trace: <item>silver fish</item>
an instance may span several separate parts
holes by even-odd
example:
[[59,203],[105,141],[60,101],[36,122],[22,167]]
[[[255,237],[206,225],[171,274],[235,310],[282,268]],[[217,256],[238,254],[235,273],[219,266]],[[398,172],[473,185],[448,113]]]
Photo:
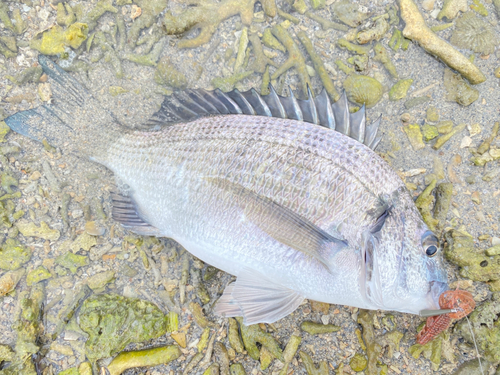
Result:
[[228,316],[243,316],[245,324],[275,321],[293,312],[305,298],[329,303],[418,314],[422,310],[439,309],[438,298],[448,287],[437,239],[425,224],[404,184],[394,171],[373,151],[380,139],[376,137],[379,121],[367,126],[364,109],[349,115],[345,94],[332,106],[325,91],[313,99],[299,100],[292,95],[282,98],[271,89],[271,95],[261,96],[253,90],[243,93],[236,90],[231,92],[192,90],[165,99],[162,107],[142,129],[126,129],[75,80],[42,55],[39,62],[52,81],[53,103],[16,114],[6,119],[6,123],[15,131],[37,140],[47,139],[51,143],[68,151],[78,152],[109,168],[127,189],[113,196],[113,217],[135,233],[173,238],[198,258],[237,277],[236,282],[227,286],[216,306],[216,312]]

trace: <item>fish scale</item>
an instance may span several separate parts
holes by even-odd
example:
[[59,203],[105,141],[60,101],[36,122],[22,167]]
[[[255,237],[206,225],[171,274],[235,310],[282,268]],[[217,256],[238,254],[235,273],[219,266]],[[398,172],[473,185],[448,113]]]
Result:
[[[46,57],[40,56],[39,63],[50,78],[55,101],[14,115],[4,120],[13,130],[39,141],[45,139],[67,152],[75,152],[107,167],[113,172],[123,189],[113,194],[113,218],[137,234],[171,237],[200,259],[237,277],[236,282],[228,286],[215,307],[216,313],[228,316],[242,316],[246,324],[275,321],[291,313],[305,298],[369,309],[382,309],[413,313],[438,307],[438,297],[448,286],[440,255],[427,254],[428,246],[438,247],[438,240],[425,224],[403,182],[384,160],[373,151],[381,139],[377,135],[379,121],[367,125],[364,107],[354,114],[349,113],[345,94],[333,105],[324,90],[319,95],[303,100],[279,96],[270,86],[270,95],[260,97],[256,92],[190,90],[165,98],[160,110],[136,131],[122,126],[75,80]],[[321,122],[316,124],[291,118]]]

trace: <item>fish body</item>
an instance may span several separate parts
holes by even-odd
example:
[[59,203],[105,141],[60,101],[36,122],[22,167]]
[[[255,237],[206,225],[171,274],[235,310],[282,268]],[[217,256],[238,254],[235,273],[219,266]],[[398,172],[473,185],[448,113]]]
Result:
[[[295,98],[261,97],[255,93],[212,93],[201,90],[191,92],[187,98],[169,99],[145,130],[124,129],[111,118],[99,117],[109,122],[106,128],[79,134],[70,131],[75,143],[95,145],[85,151],[91,159],[108,167],[128,189],[115,197],[113,216],[128,228],[139,233],[173,238],[198,258],[237,277],[237,281],[227,287],[216,308],[216,312],[230,316],[243,316],[246,323],[273,322],[291,313],[305,298],[369,309],[393,310],[417,314],[420,310],[439,308],[438,297],[447,288],[446,275],[438,251],[437,238],[427,228],[403,183],[390,167],[369,147],[376,144],[376,130],[365,125],[364,112],[352,122],[345,102],[341,109],[322,97],[299,102]],[[62,121],[71,122],[70,113],[81,111],[79,117],[97,116],[88,111],[66,108],[83,107],[92,99],[87,95],[73,100],[63,109],[52,108],[7,119],[7,124],[17,131],[35,138],[36,119],[55,112]],[[47,73],[77,85],[49,61],[40,61]],[[335,119],[337,131],[318,125]],[[277,110],[296,119],[274,117]],[[253,111],[267,116],[252,115]]]

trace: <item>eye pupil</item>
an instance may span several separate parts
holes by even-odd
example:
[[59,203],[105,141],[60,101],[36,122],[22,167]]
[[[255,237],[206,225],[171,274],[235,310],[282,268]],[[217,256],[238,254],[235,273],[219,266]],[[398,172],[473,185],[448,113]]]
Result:
[[437,250],[437,247],[433,245],[429,246],[426,250],[426,253],[428,256],[432,256],[436,254]]

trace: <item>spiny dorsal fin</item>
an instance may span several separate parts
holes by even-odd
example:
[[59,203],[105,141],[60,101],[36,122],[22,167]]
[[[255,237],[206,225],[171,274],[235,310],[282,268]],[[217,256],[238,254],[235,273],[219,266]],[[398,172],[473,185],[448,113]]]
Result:
[[308,98],[304,100],[297,99],[290,88],[290,97],[279,96],[271,85],[269,95],[260,95],[254,89],[244,92],[235,89],[229,92],[225,93],[218,89],[211,91],[200,89],[190,89],[165,97],[161,107],[146,124],[146,126],[158,126],[192,121],[202,116],[232,114],[243,114],[292,119],[317,124],[335,130],[360,142],[374,150],[380,141],[377,135],[380,118],[371,124],[367,125],[364,105],[357,113],[349,113],[346,94],[343,93],[338,101],[332,104],[325,89],[314,99],[310,90],[308,90]]

